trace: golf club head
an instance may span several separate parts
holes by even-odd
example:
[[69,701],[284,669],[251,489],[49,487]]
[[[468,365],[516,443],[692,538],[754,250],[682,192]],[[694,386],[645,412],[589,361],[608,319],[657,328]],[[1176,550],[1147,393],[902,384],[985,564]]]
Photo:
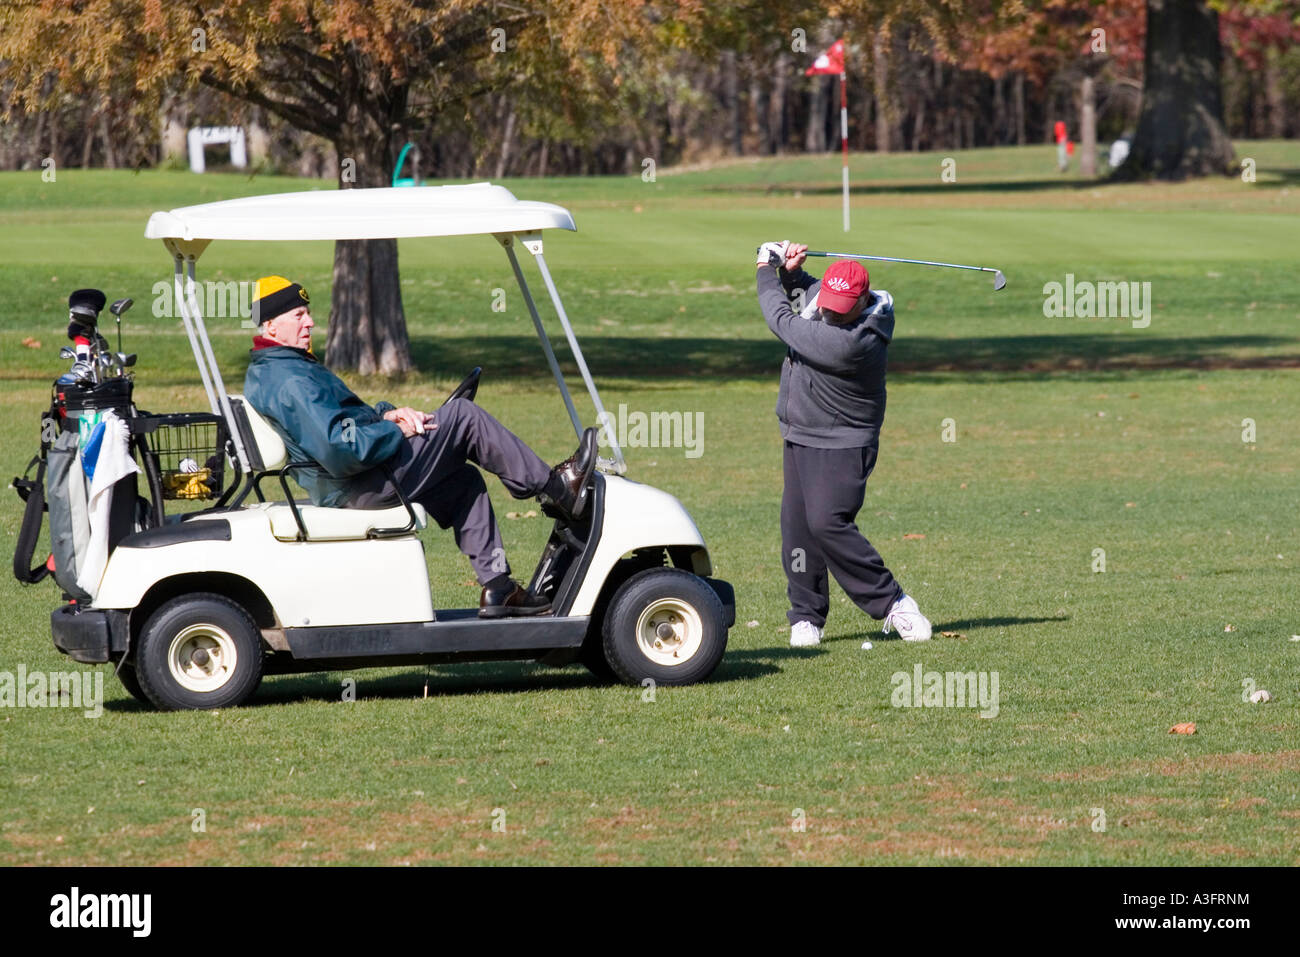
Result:
[[76,360],[76,351],[71,347],[65,346],[60,349],[59,358],[65,360]]
[[120,320],[121,315],[125,312],[130,309],[133,304],[133,299],[129,298],[125,298],[115,301],[110,307],[110,312]]
[[994,278],[994,290],[997,291],[1003,289],[1006,285],[1006,278],[1000,270],[996,270]]
[[137,360],[137,354],[125,354],[118,352],[117,357],[118,361],[123,368],[128,368],[134,366]]

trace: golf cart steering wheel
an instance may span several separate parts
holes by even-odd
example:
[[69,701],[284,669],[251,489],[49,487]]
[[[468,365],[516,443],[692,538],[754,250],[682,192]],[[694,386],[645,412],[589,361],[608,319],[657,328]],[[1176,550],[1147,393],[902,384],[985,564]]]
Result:
[[448,396],[443,405],[455,399],[462,398],[474,401],[482,371],[482,367],[475,367]]

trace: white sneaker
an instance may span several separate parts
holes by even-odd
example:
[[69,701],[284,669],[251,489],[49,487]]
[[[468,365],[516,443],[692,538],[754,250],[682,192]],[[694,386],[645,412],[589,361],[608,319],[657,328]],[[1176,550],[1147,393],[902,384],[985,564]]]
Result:
[[884,620],[883,632],[888,635],[892,629],[896,630],[901,638],[906,641],[926,641],[931,639],[932,633],[931,623],[920,611],[913,598],[905,594],[891,606]]
[[816,626],[808,621],[804,620],[796,623],[791,627],[790,642],[791,647],[810,647],[818,645],[823,635],[823,629]]

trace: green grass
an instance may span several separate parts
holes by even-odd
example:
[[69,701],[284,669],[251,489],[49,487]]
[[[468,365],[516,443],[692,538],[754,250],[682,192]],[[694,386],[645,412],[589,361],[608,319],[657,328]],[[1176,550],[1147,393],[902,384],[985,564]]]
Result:
[[[939,183],[940,155],[854,156],[854,232],[840,232],[837,157],[742,162],[657,176],[511,182],[518,195],[569,205],[580,232],[547,237],[547,255],[608,406],[705,412],[704,456],[688,460],[680,449],[630,449],[631,476],[672,491],[689,507],[738,598],[738,622],[714,680],[643,699],[642,689],[600,685],[584,671],[521,663],[270,677],[249,707],[215,713],[157,714],[140,709],[108,675],[104,715],[91,721],[68,709],[0,709],[0,863],[789,863],[1294,864],[1300,861],[1300,719],[1297,479],[1300,457],[1296,283],[1299,146],[1276,142],[1238,144],[1258,165],[1258,180],[1108,187],[1055,176],[1051,147],[957,153],[958,184]],[[780,443],[773,414],[781,349],[763,325],[752,294],[752,248],[780,236],[822,248],[995,265],[1009,276],[1006,291],[962,272],[879,264],[871,278],[894,294],[899,316],[882,450],[858,523],[935,624],[936,640],[920,646],[889,640],[835,588],[827,641],[818,650],[789,650],[779,553]],[[126,321],[126,349],[140,352],[137,401],[145,409],[202,408],[202,395],[179,323],[149,316],[153,283],[170,278],[162,245],[141,238],[151,210],[309,184],[289,179],[70,171],[43,185],[38,173],[0,174],[0,472],[19,473],[33,452],[71,288],[91,284],[138,302]],[[403,293],[419,372],[402,381],[351,380],[362,396],[431,405],[473,364],[486,367],[479,401],[554,461],[571,450],[572,437],[500,250],[487,239],[402,241]],[[327,316],[330,244],[215,244],[202,258],[200,278],[249,279],[274,270],[303,280]],[[67,669],[48,638],[54,586],[22,587],[0,583],[0,671]],[[1150,281],[1155,314],[1145,330],[1119,319],[1044,319],[1042,286],[1065,278]],[[998,672],[1000,711],[891,707],[892,675],[928,670]],[[436,606],[468,606],[477,598],[467,563],[437,528],[424,534]],[[546,530],[489,479],[515,571],[527,574]],[[249,334],[232,319],[211,322],[230,385],[241,382]],[[0,543],[11,548],[21,512],[13,494],[0,499]],[[1267,706],[1242,703],[1246,679],[1276,696]],[[343,678],[356,678],[359,701],[340,701]],[[507,289],[507,312],[491,311],[495,287]],[[1256,420],[1256,442],[1242,442],[1242,419]],[[1196,722],[1196,736],[1167,734],[1180,721]],[[941,441],[949,417],[958,441]]]

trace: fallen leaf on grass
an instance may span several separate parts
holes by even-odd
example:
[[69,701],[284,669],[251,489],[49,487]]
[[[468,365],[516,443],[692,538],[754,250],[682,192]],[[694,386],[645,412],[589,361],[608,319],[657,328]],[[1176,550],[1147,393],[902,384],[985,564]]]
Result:
[[1125,505],[1126,508],[1133,508],[1137,507],[1136,502],[1126,502]]
[[752,628],[759,626],[760,622],[756,620],[751,620],[747,622],[747,627]]
[[40,341],[28,336],[23,339],[21,343],[24,347],[31,349],[40,349],[42,345]]
[[1235,626],[1229,623],[1224,626],[1224,632],[1233,632],[1237,630]]
[[1184,722],[1174,725],[1169,732],[1171,734],[1190,735],[1196,733],[1196,724],[1192,722]]
[[902,536],[904,540],[916,540],[923,539],[927,536],[922,533],[906,533]]
[[967,636],[963,633],[955,631],[941,631],[940,633],[942,637],[953,638],[957,638],[963,640],[965,640]]

